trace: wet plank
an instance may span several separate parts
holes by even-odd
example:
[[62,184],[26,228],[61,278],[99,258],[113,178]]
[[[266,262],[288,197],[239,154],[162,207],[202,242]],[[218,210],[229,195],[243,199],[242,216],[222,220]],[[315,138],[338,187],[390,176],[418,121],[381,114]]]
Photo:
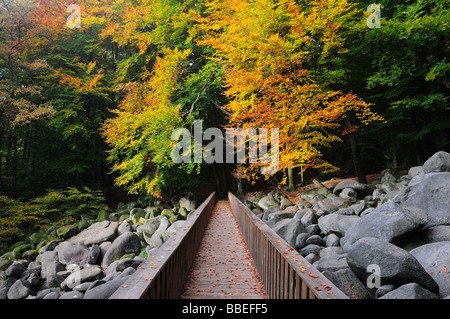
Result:
[[201,244],[196,256],[193,267],[185,285],[185,290],[181,298],[186,299],[262,299],[267,298],[264,288],[237,223],[233,215],[228,201],[223,200],[217,202],[213,210],[209,223],[207,227]]

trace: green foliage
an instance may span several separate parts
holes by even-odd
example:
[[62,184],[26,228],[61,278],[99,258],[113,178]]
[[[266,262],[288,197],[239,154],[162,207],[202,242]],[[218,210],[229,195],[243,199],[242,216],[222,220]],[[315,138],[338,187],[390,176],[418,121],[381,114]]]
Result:
[[0,196],[0,248],[4,248],[16,241],[23,239],[28,235],[40,229],[44,230],[51,226],[65,225],[79,221],[81,215],[85,215],[89,217],[96,218],[98,212],[104,210],[108,210],[108,208],[104,203],[104,199],[101,191],[94,191],[85,187],[80,190],[73,188],[69,188],[65,190],[50,190],[44,195],[33,199],[27,202],[12,199],[5,196]]

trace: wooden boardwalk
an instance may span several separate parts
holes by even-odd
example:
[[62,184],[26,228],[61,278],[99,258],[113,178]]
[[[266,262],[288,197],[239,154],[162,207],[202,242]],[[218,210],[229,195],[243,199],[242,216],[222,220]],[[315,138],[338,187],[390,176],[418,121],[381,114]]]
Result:
[[228,201],[224,200],[217,202],[213,210],[211,218],[206,230],[192,269],[185,286],[185,290],[182,296],[183,299],[260,299],[267,298],[263,285],[260,279],[249,252],[232,212]]

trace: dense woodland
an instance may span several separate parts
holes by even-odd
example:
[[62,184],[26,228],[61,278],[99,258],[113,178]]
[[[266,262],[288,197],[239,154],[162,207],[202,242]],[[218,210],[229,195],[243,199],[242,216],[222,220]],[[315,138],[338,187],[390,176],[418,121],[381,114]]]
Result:
[[[364,183],[366,174],[386,168],[401,168],[420,164],[437,150],[450,150],[450,110],[448,96],[450,85],[449,37],[450,3],[446,0],[381,0],[381,24],[379,28],[368,28],[371,12],[366,12],[372,0],[130,0],[0,0],[0,196],[0,212],[6,203],[53,198],[48,194],[57,194],[63,198],[88,196],[96,204],[99,195],[91,190],[100,190],[110,200],[112,186],[119,187],[131,194],[157,197],[208,184],[224,193],[235,179],[249,186],[258,178],[273,184],[292,184],[293,177],[301,174],[355,175]],[[170,137],[175,128],[185,127],[192,130],[194,120],[203,120],[203,128],[280,128],[280,171],[272,176],[260,176],[257,169],[262,164],[174,163],[170,155],[175,142]],[[68,7],[74,2],[80,9],[79,20],[74,9]]]

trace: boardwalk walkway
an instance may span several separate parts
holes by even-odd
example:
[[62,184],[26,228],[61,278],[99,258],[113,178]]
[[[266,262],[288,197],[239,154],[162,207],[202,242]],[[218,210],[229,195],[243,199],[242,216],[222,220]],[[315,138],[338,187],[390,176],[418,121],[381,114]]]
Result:
[[201,244],[182,296],[183,299],[259,299],[267,297],[257,271],[253,264],[250,254],[232,212],[228,201],[223,200],[217,202],[215,206],[209,223],[205,231],[204,237]]

